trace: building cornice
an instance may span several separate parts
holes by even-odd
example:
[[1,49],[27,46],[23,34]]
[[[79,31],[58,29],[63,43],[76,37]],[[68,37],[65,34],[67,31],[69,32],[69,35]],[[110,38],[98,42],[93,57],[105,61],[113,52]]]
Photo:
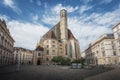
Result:
[[107,39],[114,39],[114,35],[113,37],[107,36],[107,34],[106,34],[104,35],[103,35],[100,37],[94,42],[89,44],[89,46],[85,51],[89,49],[98,43],[99,43],[104,40]]
[[7,36],[14,42],[15,42],[13,38],[12,38],[8,29],[7,30],[7,26],[5,22],[0,21],[1,28],[5,31],[6,34],[7,32]]
[[113,29],[120,24],[120,22],[118,23],[111,28]]

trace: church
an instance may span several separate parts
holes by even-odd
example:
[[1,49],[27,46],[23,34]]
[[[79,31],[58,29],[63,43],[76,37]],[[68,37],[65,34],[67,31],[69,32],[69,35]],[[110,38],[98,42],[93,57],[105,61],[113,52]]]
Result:
[[55,56],[62,56],[68,58],[72,60],[79,59],[80,57],[80,48],[78,40],[76,39],[70,30],[69,28],[68,30],[67,17],[67,11],[64,9],[63,8],[60,12],[60,21],[51,29],[45,34],[42,37],[37,45],[36,49],[41,48],[43,48],[42,59],[43,62],[51,62],[52,58]]

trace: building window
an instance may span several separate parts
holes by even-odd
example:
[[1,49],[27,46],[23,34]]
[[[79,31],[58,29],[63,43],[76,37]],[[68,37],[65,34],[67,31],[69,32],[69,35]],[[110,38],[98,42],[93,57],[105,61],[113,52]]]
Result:
[[59,52],[62,53],[62,51]]
[[103,53],[103,56],[105,56],[105,51],[101,52]]
[[52,43],[55,43],[55,41],[52,41]]
[[116,55],[116,51],[113,51],[113,55],[115,56]]
[[55,53],[55,50],[52,50],[53,53]]
[[49,54],[49,50],[48,49],[46,53]]
[[55,45],[52,45],[53,48],[55,48]]
[[47,48],[49,48],[49,45],[46,45]]
[[112,49],[115,49],[115,47],[116,46],[112,45]]
[[114,41],[111,41],[112,44],[114,44]]
[[96,51],[96,53],[99,53],[99,51]]
[[38,53],[38,56],[41,56],[41,53]]
[[47,59],[46,57],[46,61],[49,61],[48,57]]
[[62,49],[61,47],[60,49]]
[[62,44],[59,45],[62,46]]

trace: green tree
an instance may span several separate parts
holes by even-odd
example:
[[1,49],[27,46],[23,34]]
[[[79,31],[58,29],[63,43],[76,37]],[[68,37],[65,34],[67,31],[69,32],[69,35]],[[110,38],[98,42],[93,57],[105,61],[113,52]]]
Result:
[[52,58],[52,61],[62,65],[69,65],[70,63],[70,59],[65,57],[60,56],[56,56]]
[[80,59],[76,59],[71,62],[74,63],[82,63],[80,64],[84,65],[85,60],[82,56]]

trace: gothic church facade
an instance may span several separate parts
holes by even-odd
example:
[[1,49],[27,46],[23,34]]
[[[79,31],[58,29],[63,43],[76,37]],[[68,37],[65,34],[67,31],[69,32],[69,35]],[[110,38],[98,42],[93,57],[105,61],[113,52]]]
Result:
[[70,60],[79,59],[80,57],[80,48],[78,40],[76,39],[72,33],[68,28],[67,19],[67,11],[64,9],[60,11],[60,21],[51,29],[44,35],[42,37],[39,43],[38,43],[36,48],[42,47],[43,49],[43,61],[48,62],[50,62],[53,57],[56,56],[61,56],[66,57],[72,59]]

